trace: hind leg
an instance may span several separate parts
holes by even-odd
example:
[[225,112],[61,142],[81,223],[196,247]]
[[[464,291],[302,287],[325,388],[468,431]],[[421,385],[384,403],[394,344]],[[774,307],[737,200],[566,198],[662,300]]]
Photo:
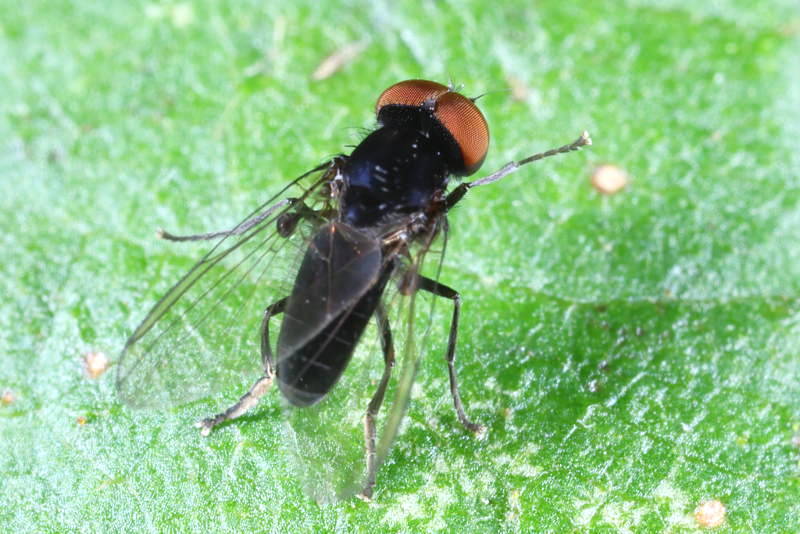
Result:
[[255,406],[259,400],[269,389],[274,379],[274,369],[271,349],[269,345],[269,333],[268,324],[271,317],[283,312],[288,298],[284,297],[266,308],[261,325],[261,346],[263,369],[263,374],[245,394],[234,404],[222,412],[198,422],[194,425],[201,430],[201,435],[207,436],[213,428],[222,423],[239,417]]
[[375,310],[380,332],[381,342],[384,358],[384,371],[378,387],[369,404],[364,418],[365,432],[366,465],[367,471],[365,485],[359,497],[365,500],[371,499],[376,480],[378,466],[377,462],[376,443],[377,434],[375,421],[384,399],[385,394],[391,375],[391,371],[395,361],[394,345],[388,319],[381,305]]

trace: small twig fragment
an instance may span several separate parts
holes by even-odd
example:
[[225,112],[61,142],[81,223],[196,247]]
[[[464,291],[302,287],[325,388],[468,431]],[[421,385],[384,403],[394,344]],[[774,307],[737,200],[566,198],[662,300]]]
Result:
[[0,404],[5,405],[10,405],[15,402],[17,398],[13,391],[7,389],[2,391],[2,394],[0,394]]
[[316,81],[323,80],[331,76],[353,61],[366,47],[366,42],[354,42],[348,44],[337,50],[323,60],[312,73],[311,78]]
[[712,499],[702,502],[696,509],[694,515],[696,521],[701,528],[713,528],[721,526],[725,522],[726,512],[725,506],[721,501]]
[[108,357],[103,352],[89,352],[84,355],[83,360],[84,369],[87,376],[92,379],[96,379],[106,372],[110,364]]
[[606,195],[611,195],[620,191],[625,188],[629,181],[628,174],[621,168],[615,165],[609,164],[605,164],[597,167],[593,172],[591,176],[591,185],[599,192]]

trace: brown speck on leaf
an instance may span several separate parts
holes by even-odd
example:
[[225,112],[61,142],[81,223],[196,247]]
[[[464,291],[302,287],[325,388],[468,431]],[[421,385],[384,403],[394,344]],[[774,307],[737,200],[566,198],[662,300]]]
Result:
[[101,352],[89,352],[84,355],[83,360],[84,370],[87,376],[92,379],[96,379],[106,372],[109,366],[110,362],[106,355]]
[[615,165],[605,164],[597,167],[593,172],[591,176],[591,184],[597,191],[603,194],[610,195],[617,193],[627,185],[629,180],[628,174],[621,168]]
[[694,516],[696,521],[701,528],[713,528],[721,526],[725,522],[726,510],[724,504],[718,500],[708,500],[701,503],[695,510]]
[[4,390],[0,396],[0,402],[4,405],[9,405],[13,404],[16,400],[16,395],[10,390]]
[[511,95],[513,100],[521,102],[527,100],[529,93],[529,89],[525,83],[521,80],[513,76],[509,76],[505,79],[511,91]]
[[353,61],[366,47],[366,42],[354,42],[346,45],[337,50],[322,61],[312,73],[311,78],[316,81],[323,80],[331,76]]
[[86,425],[88,421],[88,419],[84,416],[78,416],[76,419],[76,423],[80,426]]
[[778,27],[778,32],[782,35],[786,37],[791,37],[800,34],[800,18],[794,18],[785,23]]

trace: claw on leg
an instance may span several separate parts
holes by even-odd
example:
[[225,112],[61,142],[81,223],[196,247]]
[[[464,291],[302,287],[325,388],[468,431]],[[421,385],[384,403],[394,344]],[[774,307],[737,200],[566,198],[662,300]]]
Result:
[[197,422],[194,426],[201,429],[201,436],[208,436],[213,428],[222,423],[239,417],[251,409],[267,391],[272,384],[273,378],[273,374],[266,374],[258,379],[248,392],[243,395],[236,403],[223,412]]

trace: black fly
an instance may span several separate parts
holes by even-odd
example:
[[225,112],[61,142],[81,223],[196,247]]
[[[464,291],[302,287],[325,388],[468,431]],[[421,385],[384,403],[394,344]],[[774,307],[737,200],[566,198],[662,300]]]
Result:
[[[421,273],[425,257],[442,256],[430,246],[446,240],[447,214],[473,187],[494,182],[535,160],[578,149],[592,142],[585,132],[573,143],[508,164],[489,176],[447,190],[451,177],[472,175],[480,168],[489,146],[488,125],[474,101],[437,82],[410,80],[391,85],[378,99],[376,109],[379,126],[348,155],[336,157],[301,176],[231,230],[183,237],[161,231],[161,238],[173,241],[219,240],[216,244],[154,307],[126,342],[118,365],[117,388],[122,398],[132,406],[163,406],[206,395],[218,385],[239,377],[251,366],[250,355],[261,354],[261,375],[239,401],[224,411],[197,423],[205,436],[216,426],[248,412],[276,379],[284,398],[295,407],[309,407],[326,397],[342,376],[371,318],[375,318],[383,354],[383,370],[366,407],[364,438],[367,462],[356,477],[362,498],[371,498],[377,471],[397,432],[408,401],[421,347],[414,326],[414,301],[418,294],[427,293],[453,301],[453,310],[446,356],[452,398],[459,421],[471,432],[480,433],[484,428],[467,418],[461,401],[454,363],[461,298],[457,291]],[[379,434],[376,419],[389,387],[394,389],[393,400]],[[283,316],[274,353],[270,339],[270,320],[277,315]],[[398,381],[391,387],[397,339],[402,338],[397,358],[403,364]],[[297,271],[285,272],[292,259],[302,257]],[[390,324],[398,317],[404,329],[399,337]],[[293,281],[291,287],[280,287],[285,280]]]

